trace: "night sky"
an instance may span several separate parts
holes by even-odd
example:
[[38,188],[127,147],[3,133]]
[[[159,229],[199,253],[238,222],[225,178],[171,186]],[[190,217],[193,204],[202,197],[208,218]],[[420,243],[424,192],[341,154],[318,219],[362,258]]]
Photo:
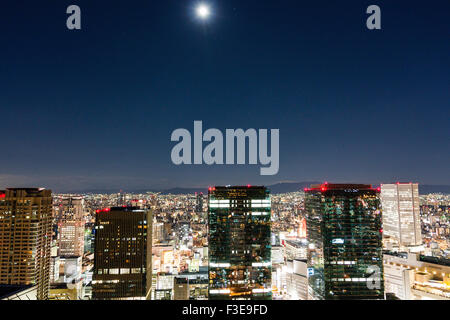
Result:
[[[204,0],[211,5],[212,16],[204,23],[195,16],[196,0],[68,1],[37,1],[3,0],[0,5],[0,93],[1,127],[0,187],[41,186],[60,191],[70,190],[193,187],[223,184],[270,184],[280,181],[319,181],[376,183],[398,181],[411,181],[427,184],[450,184],[449,164],[450,154],[450,76],[450,2],[446,0],[416,1],[392,1]],[[169,154],[175,143],[170,141],[172,130],[185,128],[193,132],[193,120],[202,120],[204,129],[253,128],[280,129],[280,171],[276,176],[259,176],[259,166],[174,166]],[[372,4],[380,5],[382,12],[382,30],[369,31],[366,27],[366,8]],[[72,31],[66,28],[66,7],[72,4],[80,5],[82,14],[82,30]]]

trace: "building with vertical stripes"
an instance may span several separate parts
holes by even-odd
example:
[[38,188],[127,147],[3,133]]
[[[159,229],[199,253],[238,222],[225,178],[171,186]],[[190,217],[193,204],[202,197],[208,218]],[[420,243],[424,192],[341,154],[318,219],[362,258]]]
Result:
[[40,188],[8,188],[0,192],[0,285],[10,285],[15,286],[20,285],[33,286],[36,291],[36,297],[40,300],[48,300],[50,285],[50,268],[52,225],[52,196],[51,191]]

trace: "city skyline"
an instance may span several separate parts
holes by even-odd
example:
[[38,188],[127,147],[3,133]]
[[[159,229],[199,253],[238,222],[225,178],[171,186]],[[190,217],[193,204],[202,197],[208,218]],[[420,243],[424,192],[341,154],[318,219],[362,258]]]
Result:
[[[211,186],[206,193],[172,194],[128,193],[71,195],[54,193],[46,189],[12,188],[0,191],[0,252],[2,256],[0,260],[0,300],[110,300],[211,300],[221,299],[306,300],[325,299],[450,300],[450,218],[450,194],[418,194],[418,184],[401,184],[374,186],[362,184],[337,184],[325,182],[310,185],[299,192],[271,194],[268,188],[259,186]],[[76,228],[84,228],[82,238]]]
[[[367,2],[334,3],[327,1],[305,4],[292,1],[276,2],[206,1],[210,6],[211,18],[200,22],[195,14],[196,1],[135,2],[131,5],[109,4],[106,11],[103,4],[80,1],[82,30],[69,30],[65,27],[67,2],[44,6],[45,1],[24,6],[11,2],[0,14],[0,23],[7,45],[0,55],[3,62],[1,104],[4,123],[0,132],[5,136],[0,164],[0,187],[37,186],[59,191],[103,189],[160,189],[235,184],[271,185],[279,181],[321,181],[378,183],[401,181],[410,181],[433,185],[449,185],[448,112],[449,108],[448,73],[449,66],[446,15],[449,1],[437,1],[433,7],[417,1],[377,2],[382,11],[382,30],[369,30],[365,27]],[[194,120],[202,120],[207,128],[280,128],[280,171],[275,177],[260,177],[259,166],[175,166],[170,159],[170,133],[177,128],[191,128]]]
[[44,0],[36,1],[4,1],[0,7],[0,98],[2,149],[0,160],[0,302],[39,300],[43,306],[49,301],[81,301],[83,313],[95,317],[82,302],[111,303],[111,308],[97,308],[102,318],[115,311],[114,305],[135,301],[146,309],[142,314],[195,318],[250,317],[269,318],[282,317],[290,304],[295,315],[306,314],[302,307],[310,305],[315,313],[342,307],[350,300],[371,304],[389,300],[450,301],[450,108],[450,26],[448,17],[450,1],[389,0],[319,1],[277,0],[193,0],[135,1]]

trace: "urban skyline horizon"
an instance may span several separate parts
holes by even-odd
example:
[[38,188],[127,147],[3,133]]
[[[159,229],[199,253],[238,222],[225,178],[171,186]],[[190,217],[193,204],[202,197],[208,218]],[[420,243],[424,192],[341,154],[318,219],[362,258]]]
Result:
[[375,187],[385,184],[419,184],[419,189],[421,194],[439,193],[450,194],[450,184],[429,184],[418,181],[398,180],[375,182],[370,181],[346,180],[341,181],[325,179],[312,179],[300,181],[288,180],[263,183],[252,183],[252,181],[247,181],[239,183],[228,182],[226,183],[214,183],[195,185],[174,185],[166,187],[157,187],[149,185],[145,186],[131,187],[122,186],[114,187],[105,186],[78,188],[79,189],[59,188],[55,188],[51,185],[35,184],[3,184],[0,179],[0,191],[9,188],[42,188],[50,190],[55,194],[66,194],[103,193],[110,194],[123,192],[124,193],[144,193],[149,192],[165,194],[187,194],[197,192],[207,192],[209,187],[218,186],[245,186],[249,185],[256,186],[267,186],[269,190],[274,189],[272,193],[277,194],[301,191],[305,188],[307,188],[314,184],[330,183],[331,184],[369,184]]

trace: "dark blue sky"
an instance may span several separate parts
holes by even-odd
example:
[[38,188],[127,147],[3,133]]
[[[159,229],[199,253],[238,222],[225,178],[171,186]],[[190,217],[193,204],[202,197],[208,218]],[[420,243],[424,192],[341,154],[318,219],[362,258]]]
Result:
[[[204,0],[213,7],[213,18],[204,25],[193,16],[196,0],[132,1],[4,1],[0,4],[0,97],[2,149],[0,160],[0,187],[31,185],[43,186],[61,191],[77,189],[194,186],[221,184],[268,184],[279,181],[326,180],[340,182],[370,182],[413,181],[429,184],[449,184],[450,33],[449,0],[413,1]],[[278,175],[270,177],[259,176],[259,166],[174,166],[169,155],[173,146],[169,136],[177,128],[193,129],[193,120],[203,120],[204,128],[280,128],[280,170]],[[66,7],[71,4],[80,5],[82,12],[82,31],[71,31],[66,28]],[[365,27],[367,5],[378,4],[382,11],[382,30],[370,31]]]

